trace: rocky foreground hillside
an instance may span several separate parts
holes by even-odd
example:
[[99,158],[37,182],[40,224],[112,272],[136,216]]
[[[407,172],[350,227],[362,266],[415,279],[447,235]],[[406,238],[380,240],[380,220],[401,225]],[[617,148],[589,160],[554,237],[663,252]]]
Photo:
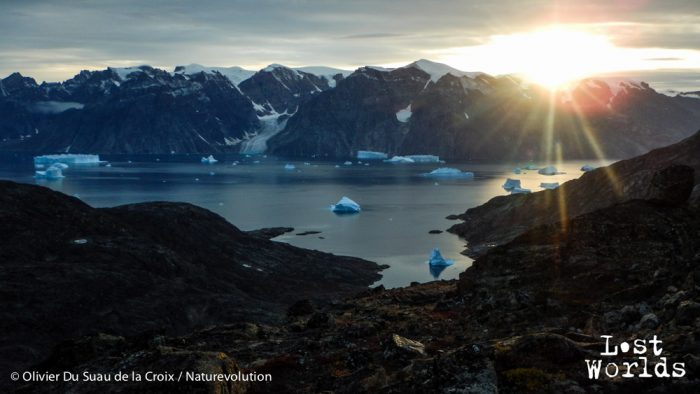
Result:
[[248,233],[239,230],[216,214],[189,204],[157,202],[129,205],[106,209],[94,209],[75,198],[41,187],[2,181],[0,186],[0,271],[0,325],[3,334],[0,340],[0,387],[6,386],[10,371],[23,370],[45,358],[52,347],[67,339],[88,334],[136,335],[145,333],[184,334],[210,325],[243,321],[268,323],[282,320],[287,307],[298,299],[310,299],[323,303],[341,299],[364,289],[381,277],[378,273],[382,268],[371,262],[298,248],[266,239],[280,233],[273,230]]
[[[441,281],[390,290],[377,288],[322,307],[311,301],[298,302],[287,310],[285,322],[278,324],[244,323],[219,325],[178,337],[158,334],[134,337],[99,334],[63,343],[37,369],[43,371],[89,371],[109,373],[120,371],[190,371],[207,374],[270,373],[272,382],[185,382],[71,383],[14,385],[17,392],[215,392],[219,393],[270,392],[404,393],[409,392],[481,393],[639,393],[696,393],[700,384],[700,202],[693,168],[673,163],[656,170],[621,191],[636,198],[598,208],[561,222],[539,225],[485,253],[455,281]],[[586,361],[600,360],[612,375],[589,376]],[[609,346],[619,350],[616,356],[600,355],[607,350],[604,335],[611,336]],[[633,344],[639,353],[624,350],[622,343]],[[648,373],[665,377],[642,377],[645,362]],[[634,363],[628,372],[624,363]]]
[[266,152],[282,156],[347,158],[354,157],[359,149],[398,154],[433,154],[449,160],[546,161],[560,156],[566,159],[631,157],[685,138],[700,126],[700,98],[688,94],[671,97],[658,92],[642,81],[599,79],[585,79],[562,91],[554,92],[508,76],[493,77],[482,73],[466,73],[435,62],[420,60],[399,68],[362,67],[352,72],[320,67],[296,69],[274,64],[255,72],[236,68],[209,68],[197,65],[181,66],[170,72],[147,66],[85,71],[62,83],[39,83],[16,72],[0,81],[0,151],[148,154],[234,152],[249,154]]

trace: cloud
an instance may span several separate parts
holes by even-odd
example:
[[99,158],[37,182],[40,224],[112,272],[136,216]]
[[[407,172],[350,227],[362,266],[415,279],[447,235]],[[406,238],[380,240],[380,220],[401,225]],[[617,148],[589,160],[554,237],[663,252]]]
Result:
[[639,0],[591,0],[586,2],[554,0],[447,0],[428,2],[421,0],[151,0],[108,0],[98,1],[76,0],[0,0],[0,76],[19,70],[41,79],[55,80],[68,78],[82,68],[146,63],[170,68],[178,64],[235,65],[259,68],[273,62],[295,65],[320,64],[348,68],[369,64],[393,64],[415,60],[448,48],[476,45],[487,42],[491,36],[529,30],[547,24],[566,23],[606,32],[617,45],[667,48],[700,49],[700,3],[694,0],[666,2]]

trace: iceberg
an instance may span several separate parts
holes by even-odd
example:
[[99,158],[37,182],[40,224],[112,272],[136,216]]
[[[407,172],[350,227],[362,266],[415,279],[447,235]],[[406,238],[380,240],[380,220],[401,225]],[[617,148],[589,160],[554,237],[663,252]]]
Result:
[[213,164],[218,162],[219,161],[212,156],[214,155],[210,155],[207,157],[202,157],[201,159],[201,163],[206,164]]
[[406,157],[412,160],[417,163],[442,163],[445,162],[440,160],[439,156],[431,155],[408,155],[404,157]]
[[511,191],[516,188],[520,188],[521,184],[520,180],[509,178],[507,178],[506,182],[501,186],[507,191]]
[[470,172],[463,172],[455,168],[443,167],[434,170],[429,173],[422,174],[425,176],[430,177],[461,178],[474,178],[474,173]]
[[387,154],[382,152],[371,151],[359,150],[357,153],[357,159],[374,160],[385,159],[389,158]]
[[387,163],[404,164],[414,163],[416,162],[412,159],[404,156],[394,156],[390,159],[385,160],[383,161]]
[[511,194],[527,194],[531,193],[531,190],[518,187],[516,187],[511,190]]
[[65,178],[60,167],[50,166],[47,170],[43,171],[35,171],[34,179],[38,179],[55,180]]
[[449,266],[453,264],[455,262],[452,260],[446,260],[441,254],[438,248],[434,248],[431,253],[429,257],[428,263],[432,266]]
[[351,199],[347,197],[343,196],[338,202],[331,207],[332,211],[336,213],[359,213],[361,210],[361,206]]
[[584,172],[586,172],[594,170],[596,167],[593,166],[588,164],[586,164],[582,166],[580,170]]
[[559,183],[557,182],[548,183],[542,182],[540,185],[541,188],[546,189],[552,190],[557,188],[559,187]]
[[345,161],[343,164],[347,166],[353,165],[352,164],[352,162],[350,161]]
[[557,174],[557,169],[553,166],[547,166],[538,170],[538,173],[542,175],[546,175],[549,176]]
[[284,169],[287,170],[294,170],[296,169],[295,165],[291,164],[285,164]]
[[66,165],[98,165],[104,162],[100,161],[99,155],[91,154],[55,154],[51,155],[44,155],[33,157],[35,168],[43,168],[46,166],[50,166],[54,164],[59,163]]

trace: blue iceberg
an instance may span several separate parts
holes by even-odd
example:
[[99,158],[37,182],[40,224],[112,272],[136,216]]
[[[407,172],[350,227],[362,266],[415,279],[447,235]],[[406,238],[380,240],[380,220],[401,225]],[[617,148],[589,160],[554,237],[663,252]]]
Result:
[[212,156],[214,155],[210,155],[207,157],[202,157],[201,159],[201,163],[206,164],[214,164],[218,162],[219,161]]
[[43,168],[46,166],[51,166],[60,163],[66,166],[61,168],[64,169],[69,165],[98,165],[103,163],[100,159],[99,155],[91,154],[55,154],[51,155],[44,155],[33,157],[35,168]]
[[557,174],[557,169],[553,166],[547,166],[538,170],[538,173],[542,175],[546,175],[549,176]]
[[434,248],[431,253],[428,261],[429,265],[434,266],[449,266],[454,264],[454,260],[446,260],[441,254],[438,248]]
[[336,213],[344,214],[351,213],[360,213],[361,209],[360,205],[351,199],[347,197],[343,196],[338,202],[331,207],[332,211]]
[[546,189],[552,190],[557,188],[559,187],[559,183],[557,182],[548,183],[542,182],[540,185],[541,188]]
[[501,186],[507,191],[511,191],[516,188],[520,188],[521,184],[520,180],[509,178],[507,178],[506,182]]

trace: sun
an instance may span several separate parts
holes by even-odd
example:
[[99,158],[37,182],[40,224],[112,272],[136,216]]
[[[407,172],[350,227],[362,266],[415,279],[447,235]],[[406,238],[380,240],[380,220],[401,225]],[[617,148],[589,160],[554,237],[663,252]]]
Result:
[[596,74],[618,68],[621,59],[619,51],[606,36],[568,27],[550,27],[528,32],[491,36],[488,42],[478,46],[458,48],[444,59],[449,63],[469,68],[476,66],[488,70],[494,74],[519,74],[527,80],[550,89],[557,89],[570,82]]

